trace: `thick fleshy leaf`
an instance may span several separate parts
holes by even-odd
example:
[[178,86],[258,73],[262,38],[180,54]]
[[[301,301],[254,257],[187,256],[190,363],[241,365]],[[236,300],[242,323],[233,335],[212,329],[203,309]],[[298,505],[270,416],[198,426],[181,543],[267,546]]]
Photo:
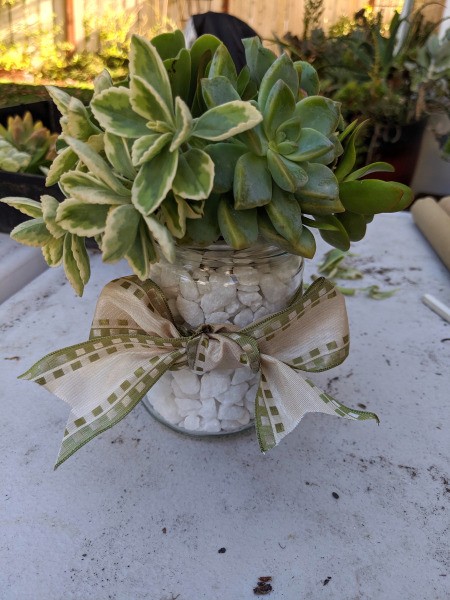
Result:
[[74,234],[87,237],[96,235],[103,232],[105,228],[107,215],[110,209],[110,205],[100,204],[89,204],[73,199],[67,199],[59,205],[57,212],[56,219],[57,224],[65,230]]
[[14,208],[24,214],[33,218],[38,218],[43,216],[42,207],[40,203],[34,200],[28,198],[22,197],[5,197],[0,199],[0,202],[4,203]]
[[165,223],[171,234],[176,238],[180,239],[186,234],[186,220],[187,204],[183,198],[176,197],[172,194],[168,194],[161,206],[161,210],[164,217]]
[[350,240],[354,242],[359,241],[365,237],[367,226],[364,216],[353,213],[349,211],[346,212],[335,216],[341,223],[344,227],[348,235]]
[[239,144],[234,144],[224,142],[210,145],[205,148],[205,152],[212,158],[215,167],[215,171],[213,189],[215,193],[223,193],[232,190],[233,186],[234,176],[236,164],[240,156],[246,153],[246,148]]
[[339,186],[336,178],[331,170],[324,165],[316,163],[305,163],[303,166],[308,176],[308,180],[304,186],[296,192],[296,196],[301,199],[312,198],[339,198]]
[[67,142],[80,159],[87,167],[91,173],[106,184],[112,190],[118,194],[127,196],[129,192],[117,178],[114,174],[110,167],[89,145],[74,138],[68,137],[66,139]]
[[161,58],[158,53],[157,49],[147,40],[140,36],[132,35],[130,47],[129,64],[131,82],[136,76],[151,84],[152,86],[161,97],[166,106],[173,107],[173,101],[169,78],[165,67]]
[[236,88],[238,93],[240,97],[243,97],[243,95],[250,81],[250,73],[249,69],[247,65],[245,65],[241,70],[238,76],[237,81]]
[[208,246],[217,240],[220,236],[220,230],[218,225],[217,210],[220,197],[215,194],[211,194],[209,198],[205,202],[203,215],[201,219],[187,219],[186,224],[186,234],[183,243],[195,243],[195,244],[203,247]]
[[141,77],[135,76],[130,80],[130,103],[134,111],[149,122],[147,125],[151,130],[152,123],[160,121],[173,127],[173,109],[171,104],[167,105],[162,97],[152,85]]
[[139,166],[149,161],[159,154],[164,147],[164,146],[168,145],[172,138],[172,134],[168,133],[162,134],[156,133],[141,137],[134,142],[132,149],[132,161],[135,166]]
[[276,231],[292,244],[295,244],[300,238],[302,230],[302,213],[299,204],[293,195],[285,192],[276,186],[274,186],[273,191],[272,201],[264,207]]
[[84,141],[88,140],[90,136],[100,133],[100,130],[91,122],[89,114],[86,108],[80,100],[74,97],[72,97],[67,110],[67,130],[70,136]]
[[240,96],[230,82],[222,76],[211,78],[203,78],[201,82],[203,98],[207,107],[211,108],[236,100],[240,100]]
[[106,221],[106,225],[102,241],[102,248],[103,260],[106,262],[116,262],[122,258],[128,252],[136,237],[141,216],[131,204],[112,208],[109,212]]
[[299,82],[300,88],[306,92],[310,96],[317,95],[319,92],[320,85],[318,76],[317,72],[311,64],[305,61],[296,61],[294,65],[298,73],[300,73],[300,78]]
[[301,121],[298,117],[294,117],[282,123],[278,128],[276,132],[275,140],[277,144],[281,143],[287,140],[289,141],[296,142],[300,139],[302,129],[302,125]]
[[175,259],[175,246],[173,238],[168,229],[156,219],[150,215],[143,218],[152,237],[157,243],[164,257],[171,263],[173,263]]
[[61,114],[63,115],[67,115],[69,105],[72,98],[69,94],[65,92],[61,89],[55,86],[45,86],[47,91]]
[[325,136],[316,130],[305,127],[301,129],[300,137],[298,141],[298,145],[296,150],[288,155],[289,160],[296,162],[310,161],[326,153],[334,148],[334,144]]
[[52,163],[46,177],[46,185],[50,186],[58,183],[62,174],[74,168],[79,160],[77,155],[69,146],[59,153]]
[[259,38],[255,36],[251,38],[246,38],[242,40],[245,49],[246,63],[249,69],[252,81],[259,87],[264,76],[277,57],[271,50],[263,47]]
[[69,234],[65,237],[71,237],[72,243],[72,253],[77,265],[81,280],[83,284],[87,284],[89,280],[90,276],[90,262],[88,254],[86,250],[84,238],[74,235]]
[[181,50],[185,49],[185,39],[182,31],[176,30],[177,31],[164,33],[152,38],[152,44],[156,49],[162,60],[174,58],[178,56]]
[[395,171],[394,167],[390,164],[385,162],[375,162],[354,171],[345,177],[345,181],[353,181],[360,178],[376,172],[393,172]]
[[269,203],[272,197],[272,178],[267,166],[267,161],[265,157],[260,157],[250,153],[246,153],[238,159],[235,170],[233,192],[235,200],[235,208],[239,210],[244,209],[248,209],[264,205]]
[[180,97],[187,102],[189,93],[191,73],[191,56],[189,51],[182,48],[176,57],[164,60],[164,64],[169,76],[173,98]]
[[82,296],[84,289],[84,285],[77,262],[73,254],[72,245],[72,235],[68,234],[64,237],[63,256],[63,260],[64,270],[67,278],[77,295]]
[[43,256],[45,260],[50,267],[56,267],[60,265],[62,261],[63,253],[64,242],[64,238],[60,238],[58,239],[53,239],[51,240],[41,248]]
[[209,69],[209,77],[212,78],[222,76],[227,79],[235,89],[237,85],[237,71],[233,60],[227,48],[224,44],[220,44],[214,54]]
[[141,219],[136,237],[126,254],[126,258],[133,272],[142,280],[147,280],[149,273],[149,267],[151,262],[155,262],[157,258],[153,244],[149,237],[145,223],[143,219]]
[[335,131],[339,121],[340,115],[339,104],[327,98],[316,96],[312,96],[303,99],[296,104],[295,115],[301,119],[303,126],[314,129],[328,137]]
[[263,113],[265,113],[266,107],[269,97],[273,90],[280,80],[285,84],[291,92],[294,100],[294,105],[297,98],[299,85],[298,76],[291,59],[289,58],[287,54],[283,54],[275,60],[265,74],[261,82],[258,97],[258,103]]
[[94,80],[94,96],[109,88],[113,86],[113,81],[109,72],[105,68]]
[[246,145],[247,149],[258,156],[265,156],[267,152],[269,145],[267,138],[263,129],[262,123],[260,123],[253,128],[242,133],[237,136],[237,140]]
[[206,55],[208,63],[221,42],[217,37],[209,34],[205,34],[196,39],[190,50],[191,62],[191,68],[190,87],[188,99],[188,105],[191,106],[196,92],[199,79],[203,77],[203,73],[206,67],[205,60]]
[[171,152],[177,149],[188,140],[191,134],[192,130],[193,119],[188,107],[181,98],[177,97],[175,103],[175,122],[176,128],[170,148]]
[[258,236],[257,209],[236,211],[225,196],[219,202],[217,217],[221,233],[227,244],[237,250],[247,248],[256,243]]
[[62,175],[60,183],[65,194],[68,198],[72,198],[84,203],[95,204],[99,204],[120,205],[130,203],[131,192],[128,190],[127,194],[118,194],[97,178],[87,173],[80,171],[72,171]]
[[340,199],[346,210],[359,214],[366,214],[371,215],[386,212],[394,212],[403,210],[409,206],[413,199],[413,194],[410,188],[402,184],[395,182],[389,182],[373,179],[367,179],[365,180],[344,182],[340,186]]
[[11,238],[20,243],[25,245],[37,247],[44,245],[53,239],[52,235],[48,230],[42,217],[33,219],[28,220],[18,225],[11,231],[10,236]]
[[355,142],[362,128],[366,125],[367,121],[364,121],[357,126],[351,134],[346,142],[344,151],[337,164],[334,172],[338,181],[343,181],[349,173],[351,173],[356,161],[356,147]]
[[148,215],[155,211],[164,199],[171,188],[176,173],[178,162],[178,152],[172,152],[166,147],[150,161],[143,164],[134,182],[132,190],[132,202],[139,212],[144,215]]
[[54,238],[58,239],[62,237],[66,234],[66,231],[59,226],[56,222],[56,216],[57,210],[59,206],[59,202],[51,196],[47,195],[43,195],[41,198],[41,202],[43,218],[47,228]]
[[276,152],[275,153],[270,148],[267,153],[267,164],[270,172],[274,180],[279,187],[285,191],[293,193],[301,187],[305,185],[308,180],[308,176],[304,168],[303,168],[298,164],[289,160]]
[[258,223],[259,231],[266,241],[277,246],[290,253],[302,256],[306,258],[313,258],[316,249],[316,245],[314,237],[310,230],[307,227],[303,226],[299,237],[294,244],[291,243],[278,233],[274,227],[265,210],[258,210]]
[[324,241],[336,248],[345,251],[349,250],[350,246],[350,239],[345,228],[336,216],[330,215],[326,217],[322,216],[321,219],[327,219],[329,223],[335,226],[335,230],[331,230],[319,229],[319,232]]
[[214,178],[214,164],[210,156],[200,149],[191,149],[179,155],[177,172],[173,181],[173,192],[181,197],[196,200],[206,199],[211,194]]
[[220,141],[226,139],[246,130],[250,129],[262,121],[262,116],[257,109],[247,102],[236,100],[210,109],[197,119],[196,119],[192,135],[204,139],[214,141]]
[[330,150],[322,155],[314,159],[314,162],[319,163],[325,165],[332,165],[338,157],[343,154],[343,149],[342,145],[339,140],[338,134],[332,134],[329,138],[332,143],[334,147]]
[[274,140],[276,137],[277,129],[286,121],[290,120],[294,113],[296,106],[294,96],[291,90],[284,81],[279,80],[274,84],[269,93],[263,113],[264,117],[263,126],[269,140]]
[[130,90],[124,87],[110,88],[98,94],[91,102],[91,108],[95,117],[103,128],[107,131],[119,136],[127,138],[136,138],[149,133],[146,123],[148,119],[147,120],[132,110],[130,99]]
[[132,163],[130,152],[127,139],[120,137],[108,132],[106,132],[104,136],[104,145],[105,153],[109,161],[115,170],[123,176],[131,181],[134,180],[136,173],[135,169]]

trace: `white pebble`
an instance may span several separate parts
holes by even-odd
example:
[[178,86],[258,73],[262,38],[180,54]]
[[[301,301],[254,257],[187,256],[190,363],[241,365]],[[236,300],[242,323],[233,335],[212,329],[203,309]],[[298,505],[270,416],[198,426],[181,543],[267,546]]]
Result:
[[254,321],[258,320],[267,315],[270,314],[268,310],[265,306],[262,306],[256,310],[254,314]]
[[215,397],[216,395],[226,391],[230,385],[230,379],[229,375],[219,371],[213,371],[204,374],[201,379],[200,397],[201,401],[207,398]]
[[191,414],[186,417],[184,421],[184,427],[188,430],[195,431],[199,429],[200,425],[200,421],[199,417]]
[[238,405],[240,404],[243,405],[244,398],[247,391],[249,387],[248,383],[242,381],[242,383],[235,385],[230,386],[226,391],[222,393],[215,396],[218,401],[222,404],[229,405],[233,404]]
[[230,431],[237,430],[241,429],[242,427],[239,421],[237,420],[222,420],[221,423],[221,428],[226,431]]
[[175,398],[175,403],[177,406],[179,415],[183,417],[193,414],[198,414],[199,409],[201,409],[201,405],[200,401],[188,398]]
[[189,396],[192,395],[198,394],[200,387],[200,380],[199,376],[194,373],[186,368],[176,371],[171,371],[173,378],[181,391]]
[[173,266],[169,266],[166,268],[162,268],[161,273],[161,286],[165,292],[167,288],[173,287],[179,285],[179,274],[174,270]]
[[234,299],[236,295],[236,290],[234,286],[220,286],[214,290],[214,288],[203,296],[200,303],[202,308],[205,313],[210,313],[215,312],[224,307]]
[[249,411],[245,409],[245,413],[243,417],[239,419],[237,419],[242,425],[246,425],[250,422],[251,416]]
[[238,291],[247,292],[258,292],[260,289],[258,285],[245,285],[239,284],[237,287]]
[[202,405],[200,410],[198,412],[199,416],[203,417],[206,420],[217,419],[217,409],[216,402],[214,398],[207,398],[202,401]]
[[205,431],[212,433],[216,433],[221,431],[221,424],[217,418],[213,418],[211,419],[205,420],[205,421],[202,426],[202,430]]
[[187,300],[180,295],[177,299],[176,304],[179,312],[181,316],[187,323],[193,327],[197,327],[204,323],[204,315],[200,307],[197,303]]
[[273,303],[277,303],[281,301],[286,299],[286,287],[277,280],[276,281],[272,275],[263,275],[260,282],[261,289],[265,297],[269,302]]
[[254,383],[256,384],[252,385],[246,393],[245,398],[246,401],[254,402],[256,397],[257,392],[259,387],[259,383]]
[[231,405],[221,404],[218,411],[218,416],[219,420],[237,420],[242,419],[247,411],[244,407],[237,406],[235,405]]
[[233,320],[234,324],[235,324],[240,327],[244,327],[249,324],[253,321],[253,313],[250,308],[245,308],[237,314],[234,318]]
[[249,367],[243,367],[235,370],[231,382],[233,386],[241,383],[249,381],[256,376]]
[[173,396],[161,397],[163,396],[153,399],[149,397],[149,399],[153,407],[164,419],[170,423],[176,423],[180,420],[180,416],[178,412],[178,409],[174,401]]
[[240,284],[247,285],[257,285],[259,280],[258,271],[252,267],[248,266],[238,266],[233,269],[233,271],[238,280]]
[[225,310],[227,311],[228,315],[232,316],[236,314],[242,307],[241,303],[236,299],[234,299],[234,300],[225,306]]
[[229,318],[229,316],[227,312],[213,312],[215,313],[207,314],[205,317],[206,321],[211,324],[212,323],[230,323]]
[[184,273],[180,280],[180,292],[183,297],[187,300],[193,301],[197,301],[200,295],[196,284],[193,279],[188,275],[190,274]]
[[237,295],[240,302],[246,306],[250,306],[255,303],[256,303],[260,304],[262,299],[260,294],[257,292],[248,292],[238,291]]

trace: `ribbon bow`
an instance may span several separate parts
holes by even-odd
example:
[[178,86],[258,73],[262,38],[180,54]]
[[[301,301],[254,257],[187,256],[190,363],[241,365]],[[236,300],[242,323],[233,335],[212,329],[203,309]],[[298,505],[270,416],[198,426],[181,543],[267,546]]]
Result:
[[322,412],[356,420],[379,419],[375,414],[348,408],[315,386],[313,382],[302,377],[299,371],[318,372],[337,366],[348,356],[349,333],[344,298],[331,283],[322,277],[316,280],[302,297],[300,288],[286,309],[261,319],[242,329],[232,325],[206,325],[193,332],[182,332],[177,329],[164,295],[158,286],[150,280],[142,282],[134,275],[112,281],[104,287],[98,300],[89,340],[54,352],[44,357],[20,377],[44,386],[71,406],[71,411],[55,468],[94,437],[114,425],[129,413],[168,369],[189,368],[200,375],[219,367],[225,369],[246,367],[261,375],[255,401],[255,422],[260,447],[263,452],[273,447],[296,426],[307,412]]

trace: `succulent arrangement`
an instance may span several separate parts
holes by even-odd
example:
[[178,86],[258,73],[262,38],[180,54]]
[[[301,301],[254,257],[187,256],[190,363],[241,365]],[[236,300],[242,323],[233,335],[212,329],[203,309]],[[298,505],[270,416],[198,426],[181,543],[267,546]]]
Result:
[[89,260],[84,241],[86,237],[95,237],[106,263],[126,258],[135,274],[146,280],[150,264],[162,256],[172,262],[177,244],[205,247],[222,238],[234,249],[248,248],[261,238],[292,253],[311,259],[315,251],[314,228],[331,245],[344,250],[365,235],[366,226],[376,213],[403,210],[412,200],[411,190],[402,184],[365,178],[371,173],[392,168],[387,163],[377,163],[355,170],[355,142],[364,124],[353,123],[344,129],[339,103],[318,95],[319,81],[315,69],[307,62],[291,60],[285,53],[278,57],[260,44],[258,37],[244,40],[247,64],[238,74],[228,50],[218,39],[207,34],[198,38],[190,50],[186,49],[182,32],[159,35],[150,42],[139,36],[132,37],[129,61],[129,79],[115,85],[106,70],[98,76],[89,107],[55,87],[48,90],[62,115],[58,153],[48,173],[47,185],[58,183],[67,199],[60,203],[47,194],[38,202],[22,198],[5,198],[1,200],[33,218],[15,228],[10,235],[21,243],[41,247],[49,266],[64,265],[65,273],[79,295],[89,279]]
[[23,118],[17,115],[8,118],[7,127],[0,125],[0,169],[11,172],[37,173],[49,166],[56,156],[55,144],[58,134],[52,134],[40,121],[34,122],[30,112],[26,112]]

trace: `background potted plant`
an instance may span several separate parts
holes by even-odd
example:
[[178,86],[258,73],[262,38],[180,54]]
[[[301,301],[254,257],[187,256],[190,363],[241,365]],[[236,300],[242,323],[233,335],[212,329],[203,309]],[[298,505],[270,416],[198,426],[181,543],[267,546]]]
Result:
[[[15,228],[10,235],[19,242],[41,247],[49,266],[63,265],[68,278],[77,293],[81,295],[91,273],[83,238],[95,235],[105,262],[115,262],[125,257],[136,276],[144,282],[150,276],[164,291],[168,314],[183,334],[198,341],[202,331],[237,331],[281,310],[298,297],[303,260],[315,254],[314,229],[331,245],[347,250],[351,241],[361,239],[375,213],[403,210],[412,200],[411,190],[400,183],[361,178],[392,167],[380,162],[355,170],[355,143],[362,126],[355,122],[344,129],[339,103],[317,95],[319,84],[317,74],[308,62],[293,62],[285,53],[279,57],[262,46],[258,38],[244,40],[247,64],[238,75],[226,47],[211,35],[201,36],[188,51],[181,31],[155,37],[151,43],[135,35],[131,42],[129,80],[115,86],[105,70],[96,80],[93,98],[88,107],[55,87],[49,90],[63,117],[60,150],[50,169],[47,184],[58,182],[66,198],[60,205],[52,196],[44,195],[39,203],[30,199],[6,198],[2,201],[33,218]],[[248,426],[253,420],[259,376],[248,369],[222,368],[202,374],[187,368],[168,370],[151,389],[147,406],[170,426],[197,434],[228,433]],[[105,320],[98,318],[92,336],[105,335]],[[139,394],[129,401],[131,408],[143,396]]]

